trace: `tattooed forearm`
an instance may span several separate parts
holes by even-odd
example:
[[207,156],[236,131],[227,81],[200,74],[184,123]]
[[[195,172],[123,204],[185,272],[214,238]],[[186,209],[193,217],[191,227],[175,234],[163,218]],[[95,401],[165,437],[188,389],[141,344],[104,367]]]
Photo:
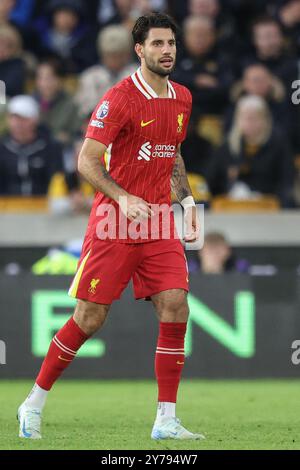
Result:
[[181,155],[180,151],[178,149],[171,179],[171,185],[172,189],[176,196],[180,203],[185,197],[193,195],[187,178],[185,166],[183,159]]

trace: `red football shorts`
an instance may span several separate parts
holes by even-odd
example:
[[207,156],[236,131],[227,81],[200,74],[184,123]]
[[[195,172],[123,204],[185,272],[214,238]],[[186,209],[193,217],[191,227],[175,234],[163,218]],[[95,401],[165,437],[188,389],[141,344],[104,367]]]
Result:
[[136,299],[147,298],[162,291],[170,289],[183,289],[188,291],[188,270],[183,247],[179,239],[167,240],[160,240],[138,244],[128,244],[102,240],[95,238],[85,240],[77,271],[69,291],[71,297],[101,304],[110,304],[119,298],[131,279],[132,279]]

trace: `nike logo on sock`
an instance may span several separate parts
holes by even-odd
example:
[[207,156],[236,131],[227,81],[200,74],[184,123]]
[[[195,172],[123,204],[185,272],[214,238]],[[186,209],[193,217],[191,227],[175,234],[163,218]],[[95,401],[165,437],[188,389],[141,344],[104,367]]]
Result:
[[72,362],[72,359],[70,360],[64,358],[60,356],[58,356],[59,359],[63,361],[70,362]]

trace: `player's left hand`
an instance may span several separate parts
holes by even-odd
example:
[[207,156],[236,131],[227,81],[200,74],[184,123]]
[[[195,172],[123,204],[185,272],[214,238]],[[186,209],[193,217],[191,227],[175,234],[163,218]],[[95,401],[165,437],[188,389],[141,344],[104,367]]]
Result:
[[190,206],[185,209],[184,214],[185,230],[184,241],[190,243],[194,242],[198,240],[200,236],[200,222],[196,206]]

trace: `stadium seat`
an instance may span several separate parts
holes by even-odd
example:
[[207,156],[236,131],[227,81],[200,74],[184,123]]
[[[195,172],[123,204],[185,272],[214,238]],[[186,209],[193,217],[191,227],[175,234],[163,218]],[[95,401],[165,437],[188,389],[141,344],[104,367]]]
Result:
[[[198,174],[194,173],[187,173],[188,180],[192,191],[192,194],[196,202],[209,202],[211,198],[211,195],[206,181],[204,177]],[[178,202],[176,196],[173,192],[172,195],[172,202]]]
[[273,196],[266,196],[256,199],[238,200],[234,200],[229,198],[225,196],[219,196],[212,199],[211,207],[214,212],[275,212],[280,210],[280,204],[277,198]]
[[46,197],[26,197],[0,197],[0,212],[20,213],[21,212],[48,212],[48,202]]
[[223,138],[223,122],[221,117],[216,115],[205,115],[200,117],[197,126],[197,131],[198,135],[208,140],[212,145],[216,146],[221,145]]

